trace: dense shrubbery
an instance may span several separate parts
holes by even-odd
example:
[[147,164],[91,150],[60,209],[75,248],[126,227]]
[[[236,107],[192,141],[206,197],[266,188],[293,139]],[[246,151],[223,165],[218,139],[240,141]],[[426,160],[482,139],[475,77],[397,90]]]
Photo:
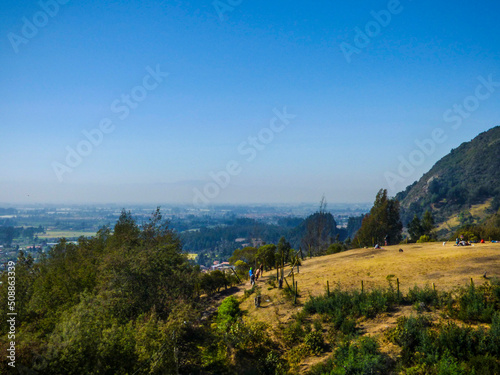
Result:
[[335,375],[358,374],[356,375],[386,374],[388,370],[387,362],[385,356],[380,353],[378,345],[376,341],[369,337],[363,337],[356,341],[346,341],[340,344],[333,357],[322,364],[314,366],[309,373],[311,375]]
[[345,318],[350,317],[357,318],[362,316],[372,318],[382,312],[388,311],[396,304],[398,297],[394,289],[391,287],[385,290],[383,289],[376,289],[364,293],[359,291],[343,291],[338,288],[332,291],[329,296],[314,297],[309,300],[304,307],[305,311],[311,314],[317,313],[326,315],[332,318],[335,323],[339,317]]
[[[398,297],[391,285],[385,290],[376,290],[363,293],[356,291],[347,292],[337,289],[328,295],[312,298],[305,305],[304,312],[311,314],[321,314],[324,320],[331,323],[332,330],[329,334],[329,339],[335,354],[325,363],[312,368],[311,374],[384,374],[394,371],[408,374],[495,374],[500,368],[500,283],[494,280],[477,287],[472,284],[458,289],[452,293],[438,292],[429,286],[411,288],[406,295]],[[398,318],[398,326],[387,333],[387,339],[401,347],[401,360],[397,363],[392,363],[379,352],[375,341],[367,337],[356,338],[356,319],[372,317],[382,312],[388,311],[399,304],[413,304],[419,306],[418,312],[430,308],[441,308],[453,317],[466,322],[482,322],[491,323],[491,328],[472,328],[451,323],[436,325],[423,315]],[[296,332],[300,332],[300,326],[295,326]]]
[[[391,341],[402,347],[402,361],[401,366],[408,367],[407,373],[416,374],[441,374],[445,373],[458,374],[466,374],[477,373],[494,374],[500,367],[500,339],[499,335],[500,329],[500,313],[495,314],[491,328],[488,330],[481,328],[462,327],[450,322],[443,325],[434,326],[430,321],[423,317],[403,317],[399,319],[397,327],[390,331],[388,336]],[[496,370],[492,372],[484,372],[492,369]]]
[[[104,227],[95,238],[88,239],[80,238],[78,246],[62,240],[47,256],[37,263],[21,254],[16,265],[16,309],[19,313],[16,337],[16,365],[35,370],[41,375],[95,373],[110,374],[131,373],[138,374],[217,373],[278,374],[285,373],[287,367],[276,344],[269,337],[267,327],[260,323],[246,324],[242,321],[238,301],[232,296],[221,304],[213,325],[202,323],[201,314],[205,307],[199,303],[199,293],[203,291],[210,294],[234,282],[231,275],[217,271],[202,275],[183,253],[179,239],[168,227],[157,210],[148,223],[138,226],[129,213],[123,212],[113,231]],[[6,273],[2,277],[4,287],[0,285],[0,314],[6,316],[7,301]],[[0,351],[6,352],[8,326],[5,319],[0,322]],[[0,373],[8,370],[5,355],[0,362]]]
[[448,311],[451,316],[466,322],[480,322],[491,323],[495,311],[500,311],[500,283],[497,279],[493,281],[476,287],[473,283],[465,288],[461,288],[458,292],[458,296],[455,304],[449,304]]

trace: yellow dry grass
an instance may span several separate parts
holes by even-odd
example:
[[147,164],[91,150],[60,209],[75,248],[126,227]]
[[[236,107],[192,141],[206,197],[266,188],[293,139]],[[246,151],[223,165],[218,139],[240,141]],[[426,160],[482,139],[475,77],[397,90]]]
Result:
[[[391,246],[378,250],[372,249],[357,249],[335,254],[305,260],[294,278],[298,283],[299,294],[298,305],[294,306],[281,290],[271,287],[266,281],[272,276],[276,276],[276,270],[265,272],[263,277],[256,283],[261,289],[261,308],[254,308],[254,295],[244,300],[241,306],[246,312],[246,319],[266,322],[275,332],[278,326],[288,322],[294,314],[299,312],[310,296],[317,296],[325,293],[327,279],[332,290],[337,284],[343,289],[360,289],[363,280],[365,290],[376,287],[384,287],[388,285],[387,277],[391,275],[394,282],[399,279],[401,292],[406,294],[408,289],[416,285],[422,286],[435,284],[437,289],[449,291],[470,282],[471,277],[478,286],[486,280],[482,277],[486,271],[488,277],[500,277],[500,243],[476,244],[466,247],[458,247],[449,242],[444,245],[440,242],[436,243],[415,244]],[[360,326],[366,334],[375,335],[383,339],[379,334],[395,325],[398,316],[411,314],[412,306],[404,306],[394,313],[380,316],[373,320],[360,322]],[[330,353],[326,353],[320,357],[309,358],[301,364],[301,371],[305,371],[313,364],[324,360]],[[383,344],[383,351],[391,351],[390,345]],[[243,289],[238,294],[243,298]],[[287,277],[289,283],[291,286],[291,277]],[[249,289],[251,285],[247,284],[244,288]],[[404,252],[399,252],[400,247]]]

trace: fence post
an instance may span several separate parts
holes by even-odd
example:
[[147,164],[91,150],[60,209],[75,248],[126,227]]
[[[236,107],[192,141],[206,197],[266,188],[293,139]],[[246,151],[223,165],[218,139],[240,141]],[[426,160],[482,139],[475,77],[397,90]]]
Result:
[[298,286],[298,282],[295,282],[294,300],[294,304],[298,303],[297,302]]
[[400,287],[399,278],[397,278],[397,297],[399,301],[400,298]]
[[327,279],[327,296],[330,297],[330,293],[329,282]]
[[435,283],[432,283],[434,293],[436,290]]
[[471,286],[474,287],[474,284],[472,276],[471,279]]
[[361,282],[361,293],[364,293],[364,283],[362,279]]

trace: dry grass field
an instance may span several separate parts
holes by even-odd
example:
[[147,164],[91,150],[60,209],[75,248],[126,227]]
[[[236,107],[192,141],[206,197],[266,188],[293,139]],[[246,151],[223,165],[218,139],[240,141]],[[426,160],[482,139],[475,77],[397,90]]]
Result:
[[[299,312],[310,296],[317,296],[325,293],[327,279],[332,290],[337,284],[343,289],[361,289],[361,280],[363,280],[365,290],[376,287],[388,287],[388,275],[395,283],[399,279],[401,292],[405,294],[415,285],[423,286],[434,283],[437,289],[449,291],[456,287],[470,283],[471,277],[476,285],[485,283],[484,272],[489,277],[500,277],[500,244],[488,243],[465,247],[457,247],[452,243],[433,243],[390,246],[379,250],[371,249],[357,249],[335,254],[305,260],[300,268],[300,273],[295,275],[299,291],[298,305],[294,306],[281,290],[272,286],[267,282],[272,276],[276,276],[276,270],[265,272],[263,277],[256,283],[261,289],[262,299],[261,308],[255,308],[253,296],[244,300],[241,306],[246,312],[246,319],[263,321],[275,329],[281,324],[288,322],[295,313]],[[415,313],[411,306],[404,306],[391,313],[358,323],[365,334],[383,337],[382,333],[395,325],[398,317]],[[320,357],[309,358],[301,364],[301,372],[309,369],[312,364],[322,361],[332,353],[326,353]],[[382,345],[384,351],[393,356],[391,345],[386,343]],[[245,289],[251,288],[248,281],[238,294],[242,298]],[[437,319],[439,314],[433,313]],[[288,281],[291,285],[291,276]],[[399,252],[400,247],[404,252]]]

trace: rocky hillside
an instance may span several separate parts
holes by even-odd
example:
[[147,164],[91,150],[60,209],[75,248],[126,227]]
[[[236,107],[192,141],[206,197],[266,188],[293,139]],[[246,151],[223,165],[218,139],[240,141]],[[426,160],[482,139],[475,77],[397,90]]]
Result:
[[437,162],[421,179],[396,196],[401,203],[403,224],[407,224],[415,214],[420,216],[428,209],[432,211],[437,223],[443,223],[455,217],[455,225],[471,223],[480,220],[479,216],[474,217],[474,213],[470,214],[471,208],[482,206],[484,213],[494,213],[500,208],[500,126],[496,126],[488,131],[481,133],[471,141],[464,143]]

